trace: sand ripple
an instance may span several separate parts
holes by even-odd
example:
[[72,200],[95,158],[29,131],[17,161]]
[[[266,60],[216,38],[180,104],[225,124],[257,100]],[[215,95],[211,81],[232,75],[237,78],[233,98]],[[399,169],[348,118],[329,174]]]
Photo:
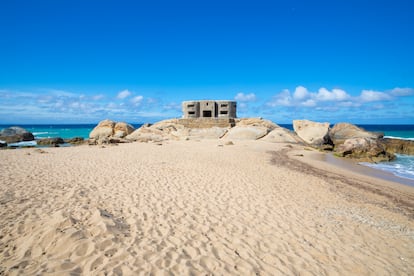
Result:
[[136,143],[104,148],[83,146],[70,148],[48,149],[42,154],[30,149],[1,151],[0,191],[0,275],[44,274],[57,275],[103,274],[114,275],[158,274],[185,275],[279,275],[283,274],[320,275],[332,274],[351,275],[371,274],[408,275],[414,273],[414,230],[412,221],[406,213],[395,211],[396,203],[384,196],[341,185],[341,179],[318,176],[296,167],[272,164],[272,155],[268,150],[279,151],[285,146],[258,142],[240,142],[230,146],[219,146],[219,141],[176,141],[161,145]]

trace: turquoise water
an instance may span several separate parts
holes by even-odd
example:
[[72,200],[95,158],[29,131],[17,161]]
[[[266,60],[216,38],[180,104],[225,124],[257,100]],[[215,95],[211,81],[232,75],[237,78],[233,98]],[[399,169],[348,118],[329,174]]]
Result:
[[[89,138],[89,134],[92,130],[97,124],[55,124],[51,125],[17,125],[23,128],[32,133],[35,137],[35,139],[59,137],[65,139],[77,137],[81,137],[85,139]],[[0,125],[0,129],[7,128],[13,125]],[[134,128],[138,128],[143,124],[133,124]]]

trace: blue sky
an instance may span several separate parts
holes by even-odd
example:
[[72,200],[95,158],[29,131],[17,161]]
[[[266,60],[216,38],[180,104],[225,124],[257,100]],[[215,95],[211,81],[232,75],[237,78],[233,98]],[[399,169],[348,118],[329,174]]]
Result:
[[238,117],[263,117],[278,123],[290,123],[294,119],[307,119],[334,123],[342,121],[357,123],[393,123],[414,124],[414,0],[375,1],[365,0],[310,1],[300,0],[248,1],[156,1],[86,1],[1,0],[0,8],[0,123],[94,123],[106,118],[133,123],[154,122],[161,119],[181,116],[181,101],[203,99],[233,99],[238,100]]

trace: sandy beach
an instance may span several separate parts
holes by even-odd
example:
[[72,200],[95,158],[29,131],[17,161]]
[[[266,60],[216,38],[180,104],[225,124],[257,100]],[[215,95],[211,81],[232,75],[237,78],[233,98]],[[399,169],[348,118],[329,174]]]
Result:
[[99,146],[84,146],[57,148],[0,150],[0,275],[141,275],[292,275],[414,275],[414,188],[352,172],[346,168],[339,168],[319,158],[320,154],[297,145],[278,144],[261,141],[233,141],[233,146],[218,140],[153,142]]

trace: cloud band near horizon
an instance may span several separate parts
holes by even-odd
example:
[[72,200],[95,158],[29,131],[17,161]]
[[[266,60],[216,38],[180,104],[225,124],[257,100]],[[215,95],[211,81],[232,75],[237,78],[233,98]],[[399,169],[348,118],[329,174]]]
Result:
[[[154,122],[163,119],[181,116],[181,102],[187,99],[179,95],[173,99],[162,99],[143,93],[139,93],[126,89],[113,93],[82,94],[60,90],[47,90],[31,92],[2,89],[0,93],[0,124],[27,123],[94,123],[106,118],[134,123]],[[377,120],[404,123],[414,123],[414,106],[404,99],[412,99],[414,95],[414,89],[397,87],[392,89],[383,91],[363,90],[357,95],[353,95],[342,89],[338,88],[329,89],[322,87],[315,91],[311,91],[303,86],[297,86],[294,90],[284,89],[270,98],[262,98],[260,94],[240,92],[236,93],[233,98],[238,102],[238,117],[264,117],[276,122],[287,123],[293,120],[302,118],[335,122],[339,121],[362,122],[381,122]]]

